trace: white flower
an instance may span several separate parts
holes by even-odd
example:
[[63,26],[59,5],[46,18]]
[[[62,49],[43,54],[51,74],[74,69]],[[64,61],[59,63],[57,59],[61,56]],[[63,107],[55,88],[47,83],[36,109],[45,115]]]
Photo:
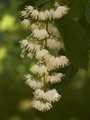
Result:
[[27,84],[33,89],[36,89],[41,88],[45,85],[44,84],[43,82],[38,82],[34,80],[27,80],[26,83]]
[[31,60],[33,58],[34,54],[30,52],[30,53],[27,54],[27,58],[28,56]]
[[41,51],[36,52],[36,58],[39,59],[43,58],[44,57],[45,58],[49,53],[46,49],[42,49]]
[[30,6],[25,6],[25,10],[29,13],[31,13],[33,11],[34,7],[29,5]]
[[23,54],[21,54],[20,57],[23,58],[26,56]]
[[31,43],[30,42],[27,46],[26,50],[31,51],[33,51],[35,47],[35,44]]
[[44,94],[45,94],[44,90],[40,89],[36,89],[34,93],[33,93],[35,98],[44,98]]
[[63,44],[61,42],[54,39],[49,39],[51,38],[47,39],[47,47],[50,49],[58,49],[58,50],[62,48]]
[[32,18],[37,19],[39,14],[38,10],[36,9],[34,10],[33,10],[31,14]]
[[53,16],[54,9],[50,9],[50,20]]
[[36,89],[34,93],[35,98],[38,99],[42,99],[47,101],[51,103],[52,102],[59,101],[59,100],[61,96],[61,95],[58,94],[56,90],[57,89],[53,89],[46,92],[43,91],[45,90],[37,89]]
[[22,52],[20,56],[22,58],[26,57],[25,56],[25,54],[26,50],[24,49],[22,49]]
[[44,112],[42,111],[50,110],[52,106],[49,102],[45,102],[37,100],[33,100],[31,104],[31,106],[35,108],[35,109],[39,109],[37,110]]
[[23,10],[21,11],[19,11],[19,16],[22,17],[27,18],[28,16],[28,15],[27,11]]
[[39,51],[41,46],[42,45],[35,44],[35,49],[34,47],[35,51]]
[[69,60],[65,57],[67,56],[59,56],[61,57],[57,57],[55,58],[56,68],[61,67],[63,67],[68,66],[69,62]]
[[59,32],[55,25],[51,23],[48,24],[48,29],[49,33],[51,33],[53,35],[57,37],[60,37]]
[[51,102],[55,102],[59,101],[59,100],[61,97],[62,96],[58,94],[56,90],[57,89],[54,89],[47,91],[45,95],[45,98],[44,99],[50,102],[51,104]]
[[45,13],[43,12],[39,12],[39,20],[45,20]]
[[53,15],[53,19],[58,19],[62,17],[64,15],[68,13],[69,8],[66,6],[61,6],[57,7],[58,8],[54,11]]
[[48,37],[49,36],[46,30],[45,29],[41,29],[40,32],[40,36],[39,37],[40,39],[44,39]]
[[31,79],[31,76],[33,75],[28,74],[26,75],[25,76],[26,79]]
[[49,71],[55,69],[56,69],[55,57],[50,55],[50,56],[47,57],[46,65],[48,70]]
[[56,49],[61,50],[59,49],[64,49],[64,44],[62,42],[58,41],[56,43],[57,48],[56,46]]
[[39,38],[40,30],[38,28],[32,31],[34,35],[35,38]]
[[47,38],[49,36],[46,30],[44,29],[38,30],[40,29],[35,29],[33,32],[34,37],[40,40]]
[[28,44],[26,50],[31,51],[35,50],[34,51],[34,52],[40,50],[40,45],[33,43],[28,42],[30,43]]
[[40,67],[39,66],[38,74],[42,75],[46,73],[47,71],[47,67],[43,65]]
[[29,41],[25,39],[23,39],[23,40],[19,42],[21,46],[21,48],[22,48],[26,47],[29,43]]
[[35,66],[31,68],[31,71],[35,74],[39,73],[38,72],[39,67],[40,66],[36,65]]
[[23,26],[28,27],[30,26],[30,20],[28,19],[24,19],[21,23]]
[[62,17],[62,15],[60,11],[56,9],[53,14],[53,19],[60,19],[58,18]]
[[32,29],[30,30],[33,30],[38,29],[38,25],[34,24],[32,24],[30,28]]
[[63,63],[62,64],[63,60],[62,62],[60,58],[62,57],[56,57],[55,60],[56,65],[55,65],[57,69],[60,65],[61,67]]
[[45,84],[41,81],[34,79],[32,75],[29,74],[25,76],[26,80],[26,82],[25,83],[31,87],[33,89],[38,89],[43,87],[44,85]]
[[31,71],[35,74],[43,75],[44,74],[47,72],[47,67],[43,65],[41,66],[35,65],[32,69],[31,67]]
[[56,9],[60,11],[61,11],[62,16],[68,13],[68,10],[71,9],[66,6],[60,6]]
[[53,70],[60,67],[64,67],[69,65],[69,60],[65,57],[67,56],[63,56],[57,57],[51,56],[50,59],[48,59],[46,63],[47,69],[50,70],[48,71]]
[[59,63],[61,67],[64,67],[69,65],[69,59],[65,56],[61,56],[60,58],[60,62]]
[[47,82],[50,82],[52,85],[52,83],[56,83],[61,82],[61,80],[64,76],[64,74],[60,73],[56,73],[53,75],[48,75],[47,78]]
[[49,19],[50,18],[50,14],[49,10],[45,10],[44,15],[45,13],[45,20]]

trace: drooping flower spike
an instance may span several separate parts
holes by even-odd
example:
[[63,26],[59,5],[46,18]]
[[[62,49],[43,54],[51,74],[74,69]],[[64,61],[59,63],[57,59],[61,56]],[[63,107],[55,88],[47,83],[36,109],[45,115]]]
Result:
[[30,6],[25,6],[24,10],[20,11],[19,12],[19,16],[23,18],[21,24],[30,29],[31,33],[27,38],[20,41],[20,43],[22,50],[21,57],[24,58],[25,56],[25,55],[31,59],[33,58],[33,57],[37,59],[37,63],[29,70],[33,73],[25,75],[26,83],[28,85],[35,91],[33,92],[34,98],[32,99],[31,106],[40,111],[44,111],[43,112],[51,109],[52,107],[52,103],[57,102],[59,101],[61,97],[55,88],[54,89],[50,89],[50,84],[60,83],[65,76],[63,73],[60,72],[58,73],[54,71],[57,69],[63,68],[69,65],[69,61],[67,57],[64,55],[58,55],[59,50],[63,49],[64,50],[65,50],[64,45],[64,43],[62,42],[60,34],[55,25],[54,22],[55,19],[59,19],[64,15],[68,13],[69,8],[66,6],[60,6],[58,5],[52,8],[52,7],[49,9],[44,10],[46,11],[39,10],[29,5]]

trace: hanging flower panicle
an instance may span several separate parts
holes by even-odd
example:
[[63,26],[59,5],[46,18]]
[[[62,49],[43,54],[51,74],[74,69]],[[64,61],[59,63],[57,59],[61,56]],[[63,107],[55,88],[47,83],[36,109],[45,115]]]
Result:
[[[49,85],[61,82],[61,80],[66,76],[62,73],[56,73],[55,70],[58,69],[63,68],[69,65],[69,61],[67,57],[63,55],[59,55],[58,57],[58,51],[62,49],[65,50],[64,47],[60,34],[55,25],[54,22],[55,19],[59,19],[64,15],[68,13],[69,8],[66,6],[59,6],[57,3],[56,6],[47,10],[44,11],[40,10],[37,9],[32,6],[25,6],[24,10],[23,10],[19,12],[19,16],[23,18],[22,22],[21,22],[24,26],[29,28],[31,30],[31,34],[27,38],[20,41],[20,43],[22,50],[21,56],[24,58],[25,55],[32,59],[34,57],[36,58],[38,62],[29,70],[32,72],[32,75],[29,74],[25,75],[26,83],[28,85],[33,89],[35,90],[34,94],[33,92],[34,98],[31,103],[31,106],[39,110],[39,111],[43,111],[50,110],[52,107],[51,103],[59,101],[61,97],[55,88],[51,90],[50,91]],[[53,53],[53,51],[54,50],[57,52]]]

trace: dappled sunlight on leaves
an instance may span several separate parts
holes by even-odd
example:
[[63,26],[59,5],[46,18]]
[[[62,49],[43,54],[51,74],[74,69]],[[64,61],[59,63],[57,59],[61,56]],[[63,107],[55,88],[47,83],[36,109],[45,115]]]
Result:
[[22,100],[20,103],[19,107],[20,111],[26,111],[30,109],[31,105],[31,103],[30,105],[31,101],[27,99],[28,100],[24,99],[26,100]]
[[20,117],[16,115],[17,116],[14,116],[7,120],[21,120],[21,118]]
[[14,30],[18,27],[16,26],[15,25],[15,17],[10,15],[11,14],[6,14],[6,16],[5,14],[0,22],[0,29],[1,31],[10,30]]
[[82,89],[83,88],[87,78],[87,74],[86,71],[85,71],[81,69],[80,69],[75,77],[74,81],[72,85],[72,88],[77,89]]
[[2,61],[6,55],[7,49],[5,47],[1,47],[3,48],[0,48],[0,61]]

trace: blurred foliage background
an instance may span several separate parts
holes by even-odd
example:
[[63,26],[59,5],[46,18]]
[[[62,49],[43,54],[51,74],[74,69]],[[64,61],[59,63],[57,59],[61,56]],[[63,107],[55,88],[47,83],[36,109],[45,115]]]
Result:
[[32,91],[26,84],[25,86],[25,81],[23,78],[24,74],[25,74],[29,73],[29,69],[32,64],[34,64],[34,60],[30,60],[29,58],[23,58],[25,59],[20,58],[21,49],[20,48],[19,41],[25,38],[29,33],[29,31],[23,27],[21,25],[17,15],[17,5],[22,4],[23,0],[0,0],[0,120],[90,120],[90,80],[87,74],[84,70],[79,70],[71,86],[67,89],[62,96],[61,100],[57,103],[55,103],[53,107],[50,111],[43,113],[31,108],[30,107],[30,103],[32,96]]

